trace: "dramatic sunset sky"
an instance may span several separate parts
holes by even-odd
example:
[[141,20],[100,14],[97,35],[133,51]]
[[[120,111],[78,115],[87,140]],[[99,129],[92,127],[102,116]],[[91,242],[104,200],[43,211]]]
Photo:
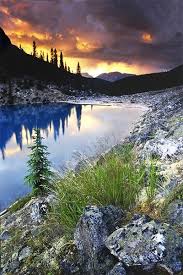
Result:
[[29,53],[32,51],[32,41],[35,40],[40,50],[49,51],[51,47],[56,47],[58,51],[62,50],[66,61],[75,72],[77,61],[80,61],[82,71],[94,75],[104,72],[116,71],[140,74],[158,71],[163,71],[183,63],[183,0],[0,0],[0,25],[10,37],[13,44],[17,45],[21,44],[24,50]]

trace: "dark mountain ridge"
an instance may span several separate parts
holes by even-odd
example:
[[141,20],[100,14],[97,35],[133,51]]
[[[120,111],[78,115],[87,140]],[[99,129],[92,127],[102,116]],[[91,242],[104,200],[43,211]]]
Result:
[[76,89],[86,89],[86,90],[90,89],[99,91],[103,91],[107,86],[107,82],[102,80],[97,79],[91,80],[75,74],[73,74],[61,69],[54,65],[48,62],[42,60],[38,58],[34,58],[33,56],[26,53],[14,45],[12,45],[10,39],[6,35],[0,27],[0,80],[4,79],[17,78],[29,78],[43,81],[49,83],[49,82],[60,85],[64,85],[67,89],[71,88]]
[[143,92],[148,91],[159,90],[167,88],[171,88],[171,87],[183,85],[183,65],[181,65],[169,71],[142,75],[128,77],[117,81],[113,83],[112,84],[112,89],[114,93],[114,94],[118,95],[123,94],[130,94]]
[[167,72],[154,73],[150,74],[134,76],[129,76],[111,83],[111,82],[96,78],[86,78],[79,75],[73,74],[61,69],[54,65],[25,53],[24,51],[11,44],[11,41],[0,27],[0,81],[2,81],[13,78],[27,78],[44,81],[44,83],[51,83],[58,84],[58,86],[62,86],[62,90],[66,93],[72,94],[73,89],[85,91],[85,92],[90,91],[90,93],[97,92],[103,93],[109,95],[116,95],[131,94],[148,91],[157,90],[168,88],[175,86],[183,85],[183,64]]

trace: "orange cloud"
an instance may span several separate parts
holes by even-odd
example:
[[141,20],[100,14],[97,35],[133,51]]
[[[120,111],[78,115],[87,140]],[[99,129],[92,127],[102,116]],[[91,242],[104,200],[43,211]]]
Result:
[[[14,44],[18,46],[21,44],[21,46],[27,53],[32,54],[32,43],[34,39],[37,44],[37,50],[39,56],[39,51],[44,51],[46,56],[46,54],[50,55],[50,47],[57,48],[59,55],[59,51],[62,50],[64,54],[64,60],[70,67],[72,72],[76,72],[78,60],[80,61],[82,72],[87,72],[92,75],[96,76],[104,72],[120,71],[121,72],[139,74],[150,72],[152,71],[152,68],[144,65],[143,67],[134,63],[130,65],[124,62],[115,62],[103,61],[88,55],[94,52],[102,47],[100,36],[95,32],[95,40],[91,34],[79,32],[72,27],[68,28],[68,36],[66,37],[61,33],[55,33],[53,36],[50,32],[42,31],[39,27],[35,27],[32,23],[11,15],[8,8],[1,6],[0,10],[4,15],[8,16],[4,22],[5,30],[12,42]],[[142,40],[147,43],[152,42],[152,35],[149,33],[142,33]],[[23,4],[19,4],[21,5],[16,5],[16,9],[24,10],[27,6]],[[73,58],[73,52],[75,53]],[[81,56],[84,54],[83,58]]]
[[142,36],[143,41],[147,43],[151,43],[153,39],[151,34],[149,33],[144,33]]
[[76,44],[77,49],[82,52],[91,52],[97,49],[98,47],[99,49],[99,45],[98,43],[94,43],[86,40],[81,39],[78,35],[76,38],[77,43]]
[[1,6],[0,8],[0,12],[6,15],[10,15],[9,11],[7,7]]

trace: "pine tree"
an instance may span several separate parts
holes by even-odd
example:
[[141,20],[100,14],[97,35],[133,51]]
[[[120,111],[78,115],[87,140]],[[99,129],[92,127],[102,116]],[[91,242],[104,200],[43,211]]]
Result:
[[33,193],[37,195],[42,194],[46,191],[46,187],[49,185],[51,178],[53,174],[50,170],[51,163],[49,162],[47,157],[49,153],[47,151],[47,146],[43,145],[42,142],[42,138],[40,133],[40,129],[34,129],[35,135],[34,137],[33,135],[33,145],[29,148],[31,149],[31,153],[28,162],[28,170],[29,174],[25,177],[25,180],[28,185],[32,187],[33,191]]
[[60,67],[63,71],[64,70],[64,66],[63,57],[62,51],[61,50],[60,57]]
[[77,68],[77,75],[81,75],[81,68],[79,63],[78,61]]
[[42,61],[43,59],[43,53],[44,52],[40,51],[40,56],[39,57]]
[[56,47],[54,50],[53,63],[55,65],[58,67],[58,60]]
[[67,65],[65,61],[65,67],[64,68],[66,72],[67,70]]
[[47,54],[46,61],[49,62],[48,52]]
[[33,57],[37,57],[37,48],[36,43],[37,42],[33,41]]
[[50,63],[52,63],[53,65],[54,59],[54,52],[52,47],[51,49],[51,58]]
[[68,66],[68,71],[70,74],[70,66]]

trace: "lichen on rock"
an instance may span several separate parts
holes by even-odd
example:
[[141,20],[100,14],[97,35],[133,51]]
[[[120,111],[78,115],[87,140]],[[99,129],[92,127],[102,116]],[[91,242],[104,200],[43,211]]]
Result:
[[129,268],[137,268],[137,270],[154,270],[158,264],[163,264],[169,269],[173,272],[180,272],[183,268],[181,261],[181,257],[183,250],[183,240],[173,229],[169,224],[163,223],[153,220],[146,216],[141,216],[137,215],[130,223],[119,229],[115,231],[108,237],[106,241],[106,245],[112,254],[117,257],[119,261],[123,263]]

